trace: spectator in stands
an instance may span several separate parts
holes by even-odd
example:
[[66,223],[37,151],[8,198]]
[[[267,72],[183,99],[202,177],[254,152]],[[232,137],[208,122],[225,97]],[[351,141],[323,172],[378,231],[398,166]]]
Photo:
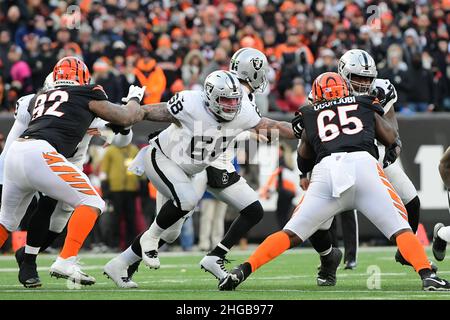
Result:
[[23,50],[18,46],[12,45],[8,53],[8,60],[10,67],[9,76],[12,81],[12,85],[16,87],[19,90],[18,93],[20,96],[26,94],[31,93],[33,88],[32,89],[31,76],[31,68],[22,58]]
[[175,81],[180,78],[180,70],[181,60],[177,58],[176,54],[172,48],[172,44],[170,36],[166,34],[164,34],[159,37],[156,51],[155,52],[155,58],[158,63],[158,66],[163,70],[166,80],[166,91],[170,88]]
[[208,75],[212,72],[216,70],[228,70],[230,57],[228,56],[227,55],[225,49],[221,47],[219,47],[215,49],[214,53],[214,57],[212,61],[203,69],[203,71],[200,76],[200,83],[204,83],[204,81]]
[[187,88],[193,88],[203,85],[200,81],[200,75],[202,71],[205,66],[206,62],[199,50],[192,50],[186,56],[183,63],[182,70],[182,77],[184,84]]
[[100,59],[95,62],[92,69],[93,71],[92,78],[95,83],[101,85],[106,93],[110,101],[116,103],[121,103],[121,98],[127,94],[122,91],[122,87],[120,83],[120,79],[114,74],[111,67],[106,60],[106,58],[103,59]]
[[290,112],[294,112],[297,111],[299,107],[305,104],[307,96],[304,85],[303,80],[300,78],[295,78],[293,82],[293,85],[291,89],[287,90],[285,96],[286,96],[287,108],[288,109],[284,111]]
[[422,49],[417,31],[413,28],[409,28],[404,32],[403,55],[404,60],[407,64],[409,68],[412,65],[413,61],[413,56],[422,53]]
[[397,101],[395,105],[396,111],[399,111],[405,107],[407,102],[409,90],[410,90],[409,80],[407,73],[408,68],[405,62],[402,61],[402,48],[398,45],[394,44],[389,47],[387,57],[387,62],[385,66],[381,68],[379,72],[378,77],[383,79],[387,79],[395,86],[397,93],[398,97]]
[[337,63],[338,61],[335,56],[334,52],[330,49],[326,48],[322,48],[320,52],[319,58],[315,61],[314,66],[312,78],[314,79],[321,74],[327,72],[337,72]]
[[161,67],[158,66],[156,60],[147,55],[149,54],[144,51],[143,57],[138,60],[135,67],[134,72],[136,79],[136,84],[140,86],[146,86],[145,95],[143,101],[144,104],[149,104],[161,102],[161,98],[163,94],[166,89],[166,78],[163,71]]
[[[80,1],[81,28],[72,29],[74,16],[67,13],[68,3],[63,1],[21,1],[0,1],[0,69],[4,82],[5,98],[21,92],[10,76],[11,64],[7,56],[11,45],[15,43],[24,51],[22,58],[32,69],[32,83],[35,88],[46,72],[45,67],[54,63],[53,59],[69,54],[81,55],[90,69],[99,58],[106,57],[118,72],[128,74],[120,80],[131,79],[126,59],[132,55],[135,62],[149,59],[150,54],[162,65],[167,83],[164,87],[167,96],[173,83],[181,78],[182,62],[191,50],[201,50],[202,56],[210,65],[202,70],[199,81],[203,81],[205,70],[212,71],[212,67],[226,68],[230,55],[243,46],[251,46],[264,51],[276,73],[276,79],[272,86],[270,99],[276,98],[283,104],[285,91],[292,88],[295,77],[302,77],[307,87],[315,74],[311,78],[311,68],[316,59],[320,59],[323,48],[332,50],[337,60],[347,50],[357,46],[370,52],[381,69],[387,69],[391,62],[385,61],[390,45],[398,45],[404,49],[396,66],[412,66],[412,57],[417,53],[423,54],[422,68],[431,71],[433,78],[433,102],[436,106],[435,110],[443,110],[447,104],[448,88],[446,70],[449,63],[442,49],[449,38],[450,10],[445,1],[390,1],[380,2],[380,17],[370,22],[365,15],[374,1],[293,1],[289,0],[269,1],[263,5],[258,2],[245,0],[203,1],[98,1]],[[51,39],[52,43],[47,46],[40,42],[37,48],[35,41],[26,41],[36,35],[41,39]],[[158,94],[152,94],[154,101],[158,100]],[[220,46],[225,53],[216,52]],[[394,79],[398,78],[399,72],[395,71]],[[162,83],[158,81],[158,92]]]
[[139,177],[127,171],[128,166],[138,153],[138,149],[135,145],[131,144],[120,148],[111,144],[106,150],[101,163],[100,178],[102,181],[102,190],[104,198],[110,200],[113,207],[112,212],[108,218],[107,229],[105,235],[107,239],[106,244],[112,248],[119,248],[120,230],[120,222],[123,214],[126,225],[126,232],[124,240],[126,246],[130,245],[136,235],[135,226],[136,198],[140,189]]
[[406,108],[401,111],[403,112],[421,112],[432,111],[434,107],[433,103],[434,99],[433,94],[433,80],[431,71],[427,70],[423,68],[422,54],[420,52],[416,52],[411,58],[411,63],[405,76],[409,79],[411,85],[408,93],[407,100],[408,102]]

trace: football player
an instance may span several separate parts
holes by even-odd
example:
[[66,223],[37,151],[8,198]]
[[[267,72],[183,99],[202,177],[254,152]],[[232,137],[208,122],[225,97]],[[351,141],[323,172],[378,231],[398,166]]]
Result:
[[[242,65],[233,73],[228,71],[215,71],[205,79],[204,92],[186,91],[177,94],[169,101],[167,108],[179,125],[173,124],[150,141],[150,149],[137,156],[135,162],[140,162],[150,180],[155,184],[161,196],[158,201],[163,203],[155,220],[148,231],[137,237],[133,244],[125,251],[106,265],[103,271],[120,287],[129,287],[122,279],[129,280],[128,267],[143,259],[147,266],[157,269],[160,265],[157,248],[165,242],[173,242],[178,236],[185,218],[190,215],[207,187],[220,199],[240,209],[240,215],[225,236],[224,240],[201,261],[201,266],[220,280],[227,274],[223,264],[225,255],[234,244],[252,227],[262,218],[263,210],[256,194],[231,167],[231,158],[228,154],[220,158],[237,135],[244,130],[253,129],[257,132],[278,130],[280,135],[287,138],[295,138],[289,123],[276,121],[261,117],[254,103],[254,91],[265,85],[264,69],[268,62],[260,51],[247,49],[237,52],[231,62],[242,61]],[[217,181],[224,173],[228,177],[223,184]],[[252,70],[243,63],[252,63]],[[237,60],[236,56],[242,56],[242,60]],[[255,80],[249,84],[250,76]]]
[[50,269],[51,275],[76,281],[82,284],[93,284],[96,279],[82,272],[77,262],[77,255],[84,241],[104,208],[104,202],[92,186],[86,175],[66,159],[74,154],[78,145],[95,117],[99,117],[114,124],[127,127],[143,119],[156,120],[160,119],[157,109],[151,112],[139,106],[145,89],[131,85],[129,95],[130,99],[126,106],[121,106],[110,103],[101,86],[89,85],[90,77],[89,70],[81,60],[75,57],[65,57],[55,65],[53,73],[55,88],[47,91],[38,92],[31,101],[32,115],[28,128],[11,145],[5,158],[4,179],[0,217],[0,247],[4,244],[10,232],[15,231],[36,190],[56,200],[65,202],[75,209],[68,224],[67,236],[61,253]]
[[[338,72],[349,84],[349,88],[352,94],[357,96],[370,94],[377,96],[383,109],[383,116],[398,133],[398,125],[393,105],[397,100],[397,94],[395,88],[388,80],[382,79],[377,79],[377,71],[375,61],[366,51],[358,49],[353,49],[348,51],[340,58],[338,66]],[[379,144],[380,164],[385,168],[385,172],[387,176],[405,205],[408,215],[408,221],[414,234],[417,231],[420,213],[420,201],[416,189],[411,181],[400,166],[399,160],[396,160],[396,154],[401,148],[401,142],[398,137],[396,141],[388,150],[382,145]],[[309,240],[315,249],[321,256],[321,265],[317,280],[318,285],[328,286],[336,283],[335,273],[339,263],[341,254],[337,248],[332,248],[331,243],[331,239],[327,231],[321,227]],[[398,249],[395,256],[396,261],[404,265],[410,265],[402,256]],[[434,270],[436,271],[435,265],[432,265]],[[384,158],[386,163],[381,163]],[[356,228],[355,222],[352,227]],[[354,230],[355,236],[358,232]]]
[[364,95],[350,95],[350,89],[346,80],[336,73],[324,73],[314,81],[313,88],[314,104],[302,107],[299,111],[302,115],[304,128],[298,150],[298,165],[301,172],[308,172],[312,170],[311,184],[283,230],[269,236],[244,263],[235,268],[219,285],[219,290],[233,290],[252,273],[262,266],[292,247],[297,246],[307,239],[321,226],[331,224],[332,218],[338,213],[355,208],[364,214],[389,239],[396,243],[404,258],[412,264],[421,277],[424,290],[450,290],[450,283],[437,277],[432,270],[424,250],[408,224],[406,209],[378,162],[378,150],[374,142],[375,138],[387,147],[392,148],[397,138],[397,132],[382,116],[384,112],[376,97]]
[[[436,260],[441,261],[445,258],[446,252],[446,247],[448,242],[450,242],[450,226],[445,226],[441,223],[437,223],[434,227],[433,239],[433,243],[432,248],[434,256]],[[449,205],[450,207],[450,146],[445,152],[440,162],[439,167],[439,171],[442,179],[447,190],[448,195]]]
[[[59,202],[47,196],[40,194],[37,206],[37,210],[32,214],[28,223],[27,234],[27,245],[17,250],[15,256],[20,269],[19,274],[19,281],[27,288],[37,287],[42,286],[37,272],[36,259],[36,252],[40,252],[46,249],[56,238],[63,230],[74,209],[63,202]],[[132,133],[131,128],[119,128],[99,118],[95,118],[89,127],[87,132],[77,147],[75,154],[67,160],[75,165],[82,170],[90,141],[94,135],[98,136],[107,142],[119,146],[124,146],[130,144],[132,137]],[[3,184],[3,168],[5,156],[11,143],[25,131],[31,119],[31,114],[29,108],[29,103],[34,96],[34,93],[18,100],[16,105],[15,120],[12,128],[9,133],[5,143],[5,147],[0,156],[0,183]],[[42,89],[46,91],[53,88],[53,75],[52,73],[47,76]],[[110,128],[112,126],[116,133]]]

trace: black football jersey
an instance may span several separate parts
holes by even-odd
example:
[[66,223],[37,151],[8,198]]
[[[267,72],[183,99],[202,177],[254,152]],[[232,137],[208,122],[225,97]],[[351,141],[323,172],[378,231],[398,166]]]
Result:
[[70,157],[75,153],[76,149],[96,115],[90,110],[88,105],[91,100],[106,100],[108,99],[102,87],[98,85],[85,85],[83,86],[64,86],[40,93],[31,101],[32,117],[28,127],[20,137],[46,140],[60,153],[66,157]]
[[304,121],[304,125],[307,137],[317,156],[316,163],[320,162],[321,159],[333,153],[342,152],[367,151],[378,160],[378,150],[375,144],[375,112],[379,113],[382,117],[384,113],[383,109],[376,98],[371,96],[349,96],[343,98],[311,105],[307,105],[300,108]]

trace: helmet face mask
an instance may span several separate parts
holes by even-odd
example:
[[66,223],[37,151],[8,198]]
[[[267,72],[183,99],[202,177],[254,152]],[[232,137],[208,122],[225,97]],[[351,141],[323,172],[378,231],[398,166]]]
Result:
[[230,61],[229,69],[237,78],[246,82],[250,86],[253,91],[264,92],[268,84],[268,81],[266,75],[266,71],[268,64],[266,56],[257,49],[246,47],[235,52]]
[[368,77],[350,74],[349,77],[348,81],[350,85],[352,93],[356,94],[357,95],[369,94],[370,93],[370,89],[375,79],[374,77]]
[[238,79],[231,73],[227,71],[216,71],[208,75],[204,84],[204,91],[206,99],[206,105],[210,111],[216,115],[220,120],[227,121],[232,121],[240,111],[242,103],[242,89]]
[[353,49],[348,51],[340,58],[338,66],[338,74],[348,81],[350,88],[352,94],[357,95],[369,94],[371,85],[377,76],[377,71],[374,59],[364,50],[357,49]]

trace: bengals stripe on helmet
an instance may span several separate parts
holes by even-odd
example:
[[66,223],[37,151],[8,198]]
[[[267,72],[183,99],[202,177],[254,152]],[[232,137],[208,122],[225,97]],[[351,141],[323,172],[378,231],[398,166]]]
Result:
[[65,57],[58,61],[54,68],[53,73],[53,81],[63,80],[70,81],[74,81],[81,85],[85,85],[89,84],[90,80],[90,74],[88,69],[84,62],[77,57],[69,56],[70,57]]

